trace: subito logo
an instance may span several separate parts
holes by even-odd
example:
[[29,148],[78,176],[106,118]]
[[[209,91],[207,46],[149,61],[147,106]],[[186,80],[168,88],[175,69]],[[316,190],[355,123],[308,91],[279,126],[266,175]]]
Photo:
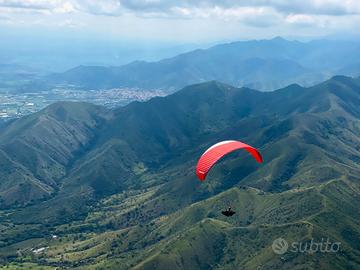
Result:
[[277,238],[279,239],[275,239],[272,244],[272,248],[273,252],[279,255],[281,255],[287,252],[289,246],[286,240],[282,238]]

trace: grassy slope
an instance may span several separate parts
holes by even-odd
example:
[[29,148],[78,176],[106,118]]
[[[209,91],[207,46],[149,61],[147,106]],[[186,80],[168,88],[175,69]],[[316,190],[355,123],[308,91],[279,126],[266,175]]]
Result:
[[[359,249],[356,237],[360,232],[358,211],[360,194],[358,186],[342,180],[328,182],[316,187],[296,189],[280,193],[267,193],[251,188],[245,189],[233,188],[210,198],[191,205],[170,215],[165,215],[148,224],[129,226],[125,229],[118,229],[96,233],[91,232],[79,234],[74,223],[68,229],[59,227],[57,233],[67,232],[58,240],[49,240],[39,246],[50,245],[44,257],[49,262],[60,262],[64,265],[75,267],[78,263],[88,265],[81,268],[90,269],[152,269],[156,266],[160,269],[218,269],[232,269],[237,268],[254,269],[261,264],[266,270],[281,267],[285,269],[292,269],[297,265],[311,269],[348,269],[350,259],[355,270],[359,265]],[[329,238],[333,241],[340,241],[342,249],[340,254],[311,255],[287,253],[283,256],[275,255],[271,249],[272,241],[280,237],[285,238],[288,242],[295,241],[307,242],[313,237],[319,241],[323,238]],[[156,191],[150,189],[147,193],[133,194],[125,199],[117,196],[108,199],[100,206],[101,212],[95,211],[87,218],[87,223],[97,223],[99,227],[114,215],[138,206]],[[238,213],[232,218],[226,218],[219,212],[230,203]],[[107,215],[106,211],[111,211],[112,215]]]
[[[355,184],[359,179],[359,82],[342,76],[313,88],[307,89],[294,85],[289,88],[266,94],[246,89],[237,89],[214,82],[190,87],[166,98],[158,98],[146,103],[134,103],[115,112],[94,134],[96,140],[91,148],[82,147],[70,151],[66,176],[59,181],[59,193],[51,199],[21,210],[4,211],[0,216],[6,234],[2,239],[0,254],[4,257],[15,258],[19,246],[26,251],[32,247],[51,246],[46,253],[35,258],[25,254],[16,258],[21,261],[39,261],[73,267],[84,265],[118,269],[120,264],[125,270],[131,267],[146,268],[155,263],[180,268],[193,264],[205,269],[210,265],[230,268],[234,266],[253,267],[256,260],[266,261],[270,258],[268,269],[282,263],[285,270],[305,261],[312,268],[324,265],[344,267],[346,258],[351,258],[357,268],[358,247],[351,238],[358,239],[359,225],[353,217],[356,212],[359,193]],[[287,264],[276,259],[269,251],[269,243],[281,232],[295,239],[303,239],[304,235],[316,237],[330,233],[346,244],[346,252],[333,261],[332,257],[317,258],[310,262],[305,257],[287,258]],[[206,182],[200,185],[193,173],[196,158],[210,143],[230,137],[242,139],[260,147],[267,162],[259,168],[241,152],[231,155],[212,170]],[[218,255],[217,242],[227,254],[236,249],[236,254],[220,257],[208,262],[203,250],[189,261],[185,255],[196,249],[191,246],[195,233],[202,236],[195,242],[198,248],[205,244]],[[54,122],[69,129],[75,124],[79,131],[93,130],[89,123],[96,124],[85,113],[68,125],[67,117]],[[218,212],[233,201],[241,211],[229,223]],[[279,193],[262,193],[253,189],[230,189],[245,185]],[[51,158],[61,164],[57,158],[66,142],[60,142]],[[260,255],[254,259],[237,257],[238,251]],[[38,136],[43,129],[30,129],[20,140],[27,140],[34,131]],[[1,135],[10,140],[11,128]],[[59,240],[50,239],[52,232],[61,236]],[[209,234],[217,235],[215,248]],[[44,240],[39,245],[31,241],[39,237]],[[346,212],[338,208],[338,204],[352,211]],[[45,142],[39,149],[49,149]],[[340,226],[332,228],[335,219]],[[47,139],[54,135],[45,132]],[[32,234],[27,230],[33,225]],[[253,237],[258,239],[253,246]],[[244,236],[246,243],[240,242]]]
[[[71,102],[54,104],[37,113],[20,119],[13,122],[4,129],[0,130],[0,153],[2,157],[0,161],[7,170],[1,170],[0,174],[2,196],[1,195],[2,202],[1,207],[14,206],[20,206],[28,204],[35,200],[48,197],[58,189],[60,180],[66,175],[68,166],[95,140],[94,129],[99,127],[104,120],[104,109],[90,104],[80,103],[72,103]],[[18,196],[21,194],[25,196]]]
[[[272,269],[280,267],[284,269],[341,269],[360,268],[359,253],[357,241],[348,235],[359,235],[359,212],[354,213],[359,206],[359,189],[347,183],[340,181],[326,183],[321,187],[275,194],[258,195],[254,190],[240,191],[235,189],[190,207],[181,213],[179,218],[169,218],[170,228],[176,231],[180,228],[178,235],[169,243],[163,246],[160,252],[144,260],[133,269],[235,269],[256,269],[260,265],[265,269]],[[322,238],[330,238],[332,242],[341,242],[341,252],[337,254],[323,254],[317,253],[313,255],[287,252],[283,257],[274,254],[271,249],[272,241],[280,237],[285,238],[288,242],[297,241],[306,242],[313,238],[320,242]],[[234,218],[226,218],[219,216],[219,209],[223,209],[226,200],[230,200],[240,213]],[[337,220],[335,224],[329,222],[329,219]],[[346,214],[340,209],[349,209]]]
[[[329,182],[318,187],[294,190],[281,193],[264,193],[258,190],[233,188],[216,196],[194,204],[168,216],[154,220],[151,224],[132,227],[114,232],[112,236],[106,232],[83,242],[93,244],[84,249],[84,244],[75,244],[75,249],[65,253],[65,257],[70,261],[91,258],[95,260],[94,266],[82,267],[86,269],[127,269],[131,267],[135,269],[244,269],[256,269],[260,264],[266,269],[280,268],[285,269],[336,269],[347,269],[351,266],[355,269],[360,266],[358,242],[353,237],[360,233],[358,211],[354,211],[359,207],[359,186],[339,180]],[[322,238],[328,238],[333,242],[341,242],[341,252],[334,254],[306,254],[289,252],[282,256],[275,255],[271,249],[272,241],[280,237],[285,238],[288,242],[297,241],[306,242],[313,238],[320,242]],[[224,218],[220,212],[230,201],[238,213],[232,218]],[[99,254],[107,254],[106,260]],[[338,221],[329,223],[329,219]],[[342,209],[348,209],[345,213]]]

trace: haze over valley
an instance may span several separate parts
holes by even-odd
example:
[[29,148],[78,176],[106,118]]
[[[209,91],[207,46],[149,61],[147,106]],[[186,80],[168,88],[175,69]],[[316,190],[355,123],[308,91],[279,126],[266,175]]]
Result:
[[215,0],[188,1],[104,0],[0,0],[0,270],[53,270],[58,269],[109,270],[259,270],[286,269],[360,270],[360,44],[359,40],[360,6],[358,1],[320,0],[219,1]]
[[277,37],[270,40],[262,40],[242,41],[216,45],[208,49],[195,50],[156,62],[137,61],[121,66],[79,66],[60,73],[42,73],[20,65],[2,65],[0,68],[3,78],[0,89],[0,100],[3,102],[1,116],[5,120],[19,117],[39,110],[52,103],[60,100],[79,101],[85,101],[110,107],[125,105],[135,100],[143,101],[155,96],[161,96],[174,92],[187,85],[215,80],[230,84],[239,87],[243,86],[264,91],[271,91],[295,83],[305,86],[310,86],[337,75],[360,76],[360,47],[357,41],[316,40],[307,42],[291,41]]

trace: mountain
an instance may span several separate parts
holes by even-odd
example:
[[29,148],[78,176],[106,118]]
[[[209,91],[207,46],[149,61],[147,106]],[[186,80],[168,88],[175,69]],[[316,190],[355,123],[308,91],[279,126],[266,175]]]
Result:
[[15,204],[25,204],[32,201],[48,197],[58,189],[58,181],[63,177],[66,172],[66,167],[97,138],[93,129],[99,127],[104,119],[102,114],[105,109],[89,104],[78,103],[78,104],[65,103],[63,104],[55,104],[38,113],[25,117],[13,122],[0,131],[1,142],[0,147],[2,172],[1,170],[1,190],[2,208]]
[[[163,242],[159,252],[154,252],[135,266],[134,269],[256,269],[260,266],[264,269],[293,269],[297,266],[301,269],[343,269],[344,264],[355,269],[358,265],[358,247],[344,237],[345,231],[355,225],[349,213],[343,213],[337,205],[341,203],[349,209],[354,209],[349,203],[353,202],[357,204],[358,192],[345,184],[333,182],[322,186],[294,192],[288,192],[277,194],[262,194],[255,190],[240,190],[236,188],[227,191],[200,203],[187,208],[181,212],[169,217],[162,225],[161,232],[172,236],[167,242]],[[349,244],[353,249],[349,248],[340,256],[331,257],[314,254],[310,260],[308,254],[297,253],[293,254],[286,253],[283,257],[274,255],[271,249],[272,241],[281,237],[289,240],[309,242],[313,238],[320,240],[329,236],[344,244]],[[228,200],[244,209],[235,219],[227,219],[221,216],[217,209],[225,207]],[[345,218],[337,228],[332,228],[328,223],[328,218]],[[344,198],[341,192],[346,192],[350,198]],[[351,262],[346,261],[345,257],[351,258]],[[350,232],[357,234],[359,230]],[[359,216],[355,215],[355,219]]]
[[328,78],[332,75],[339,74],[360,76],[358,57],[360,53],[359,42],[323,40],[312,41],[305,43],[297,41],[289,41],[278,37],[271,40],[264,40],[244,41],[218,45],[207,49],[193,51],[156,62],[137,61],[126,65],[116,67],[86,66],[79,66],[65,72],[51,75],[46,80],[49,85],[69,85],[87,89],[127,87],[150,89],[161,89],[171,92],[190,84],[216,80],[236,86],[244,86],[264,90],[274,90],[293,83],[309,86]]
[[0,86],[0,92],[5,92],[14,89],[21,89],[26,85],[35,84],[34,81],[42,81],[41,79],[45,74],[36,69],[21,65],[13,64],[8,64],[0,63],[0,79],[1,77]]
[[[24,267],[62,267],[86,269],[257,269],[259,265],[266,269],[356,269],[360,267],[360,228],[358,211],[360,200],[360,79],[336,75],[329,80],[308,88],[293,84],[273,92],[262,92],[246,88],[239,88],[213,81],[189,86],[169,96],[154,98],[146,102],[137,102],[112,110],[85,103],[56,103],[37,113],[9,123],[0,129],[1,169],[0,181],[1,211],[0,257],[4,265],[11,267],[16,263]],[[239,139],[259,148],[264,158],[264,164],[259,166],[242,151],[233,153],[216,165],[203,183],[197,180],[194,171],[197,159],[204,150],[214,143],[226,139]],[[319,253],[313,254],[287,252],[280,257],[271,250],[272,242],[280,237],[291,243],[295,241],[306,243],[328,238],[333,242],[341,242],[341,251],[335,255]],[[237,213],[231,220],[222,216],[220,211],[230,204]],[[33,252],[44,247],[41,252]]]

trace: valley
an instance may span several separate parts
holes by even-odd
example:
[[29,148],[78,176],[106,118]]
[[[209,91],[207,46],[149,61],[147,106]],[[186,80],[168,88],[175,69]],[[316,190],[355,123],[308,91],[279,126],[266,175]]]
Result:
[[98,105],[102,105],[111,108],[119,106],[123,106],[133,101],[146,101],[153,97],[166,95],[163,91],[155,90],[129,89],[130,88],[99,90],[101,89],[82,91],[84,90],[74,89],[70,86],[43,91],[41,90],[28,93],[20,93],[12,91],[8,92],[0,92],[0,121],[6,121],[18,118],[38,111],[53,103],[62,101],[85,102],[90,102]]

